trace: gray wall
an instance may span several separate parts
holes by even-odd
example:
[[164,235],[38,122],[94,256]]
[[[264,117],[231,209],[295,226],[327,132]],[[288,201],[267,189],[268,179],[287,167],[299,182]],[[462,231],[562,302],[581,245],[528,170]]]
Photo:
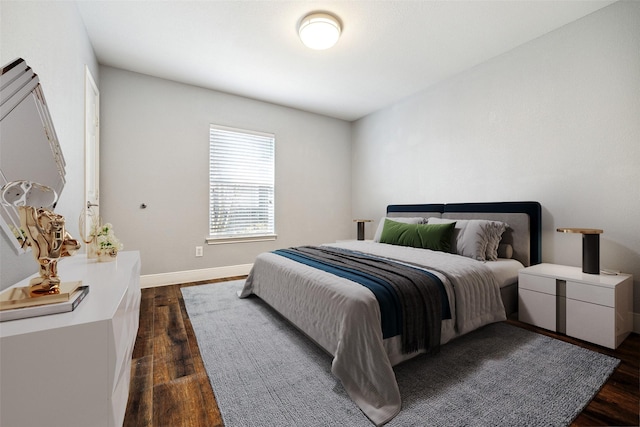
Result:
[[[84,100],[85,63],[89,68],[95,79],[98,80],[98,65],[81,19],[74,2],[14,2],[0,1],[0,64],[4,65],[19,57],[23,58],[39,76],[59,141],[66,160],[67,183],[55,211],[67,218],[67,227],[72,236],[78,238],[78,219],[84,199]],[[0,290],[7,287],[37,271],[37,264],[30,253],[18,256],[8,242],[4,232],[0,231]]]
[[[634,312],[640,313],[640,154],[640,2],[624,2],[614,4],[467,71],[401,102],[355,122],[353,128],[353,216],[380,219],[387,204],[527,200],[538,200],[543,208],[543,262],[581,266],[581,236],[555,232],[558,227],[601,228],[601,266],[634,274],[635,301]],[[377,227],[374,223],[368,230],[370,237]]]
[[[319,243],[356,236],[351,214],[351,137],[350,124],[340,120],[108,67],[101,67],[101,213],[104,222],[111,222],[126,250],[141,250],[143,274],[155,274],[252,263],[260,252],[294,245]],[[206,245],[204,241],[208,233],[208,156],[210,123],[276,134],[276,241],[214,245]],[[204,257],[195,258],[195,246],[204,246]],[[149,207],[140,210],[142,202]]]

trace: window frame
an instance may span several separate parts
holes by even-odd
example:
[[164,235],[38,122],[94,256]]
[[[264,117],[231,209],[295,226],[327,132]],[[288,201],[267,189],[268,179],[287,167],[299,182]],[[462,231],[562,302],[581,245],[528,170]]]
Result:
[[[263,241],[274,240],[277,238],[276,230],[275,207],[275,150],[276,138],[275,134],[271,133],[256,131],[213,124],[209,124],[209,187],[209,214],[208,218],[209,230],[208,237],[204,240],[211,245],[220,244]],[[269,184],[267,185],[270,189],[270,208],[266,210],[267,214],[270,218],[271,228],[257,233],[240,233],[236,234],[232,233],[215,235],[211,233],[214,228],[213,220],[215,205],[213,195],[214,180],[212,172],[214,167],[213,163],[214,143],[214,134],[216,130],[223,132],[241,134],[240,138],[253,136],[263,138],[271,139],[271,174]]]

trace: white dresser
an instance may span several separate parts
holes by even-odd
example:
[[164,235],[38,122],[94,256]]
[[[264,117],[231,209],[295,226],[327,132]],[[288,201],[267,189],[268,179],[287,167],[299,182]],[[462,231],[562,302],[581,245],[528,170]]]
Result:
[[519,308],[519,320],[550,330],[614,349],[628,336],[632,329],[633,279],[631,275],[624,274],[612,275],[583,274],[582,268],[551,264],[539,264],[521,270],[519,274],[518,292]]
[[[136,252],[119,252],[116,262],[99,263],[82,255],[65,258],[59,262],[59,275],[63,281],[82,280],[84,285],[89,285],[91,290],[74,312],[4,322],[0,323],[0,425],[8,427],[59,426],[69,427],[122,426],[129,392],[131,359],[139,322],[140,293],[140,254]],[[26,286],[29,280],[24,280],[15,286]]]

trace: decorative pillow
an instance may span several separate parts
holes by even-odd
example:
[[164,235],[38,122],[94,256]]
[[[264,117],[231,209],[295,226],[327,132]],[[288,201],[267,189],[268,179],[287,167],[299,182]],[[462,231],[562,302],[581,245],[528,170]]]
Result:
[[[426,222],[425,218],[419,217],[394,217],[389,219],[396,222],[411,224],[425,224]],[[386,218],[382,217],[380,221],[373,240],[375,242],[380,242],[380,239]]]
[[411,224],[396,222],[392,220],[385,219],[383,228],[380,239],[380,243],[385,243],[389,244],[442,251],[450,251],[451,238],[455,227],[455,223],[441,224]]
[[498,245],[497,256],[499,257],[497,258],[510,259],[513,257],[513,249],[512,245],[508,244],[504,244],[502,243]]
[[456,220],[430,217],[427,224],[442,224],[456,222],[451,245],[452,252],[481,261],[485,261],[489,259],[497,259],[497,249],[501,236],[508,225],[498,221],[482,220]]
[[501,238],[508,225],[505,223],[497,221],[489,221],[481,226],[490,238],[487,245],[485,254],[486,260],[491,261],[496,261],[498,258],[498,249]]

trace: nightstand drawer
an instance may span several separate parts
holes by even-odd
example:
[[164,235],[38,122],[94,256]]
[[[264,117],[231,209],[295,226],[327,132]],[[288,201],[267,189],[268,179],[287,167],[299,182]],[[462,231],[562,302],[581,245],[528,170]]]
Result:
[[518,293],[519,308],[518,315],[520,321],[535,325],[549,330],[556,331],[557,316],[556,315],[556,297],[542,292],[531,291],[527,289],[519,288]]
[[521,273],[519,276],[519,280],[518,285],[519,289],[525,289],[533,291],[540,292],[551,295],[556,295],[556,278],[551,278]]
[[583,283],[568,281],[567,280],[566,285],[567,298],[570,299],[610,307],[615,307],[615,289],[599,286],[595,286]]
[[566,334],[580,339],[611,348],[616,348],[616,317],[614,309],[600,305],[586,303],[581,301],[567,299],[566,304]]

